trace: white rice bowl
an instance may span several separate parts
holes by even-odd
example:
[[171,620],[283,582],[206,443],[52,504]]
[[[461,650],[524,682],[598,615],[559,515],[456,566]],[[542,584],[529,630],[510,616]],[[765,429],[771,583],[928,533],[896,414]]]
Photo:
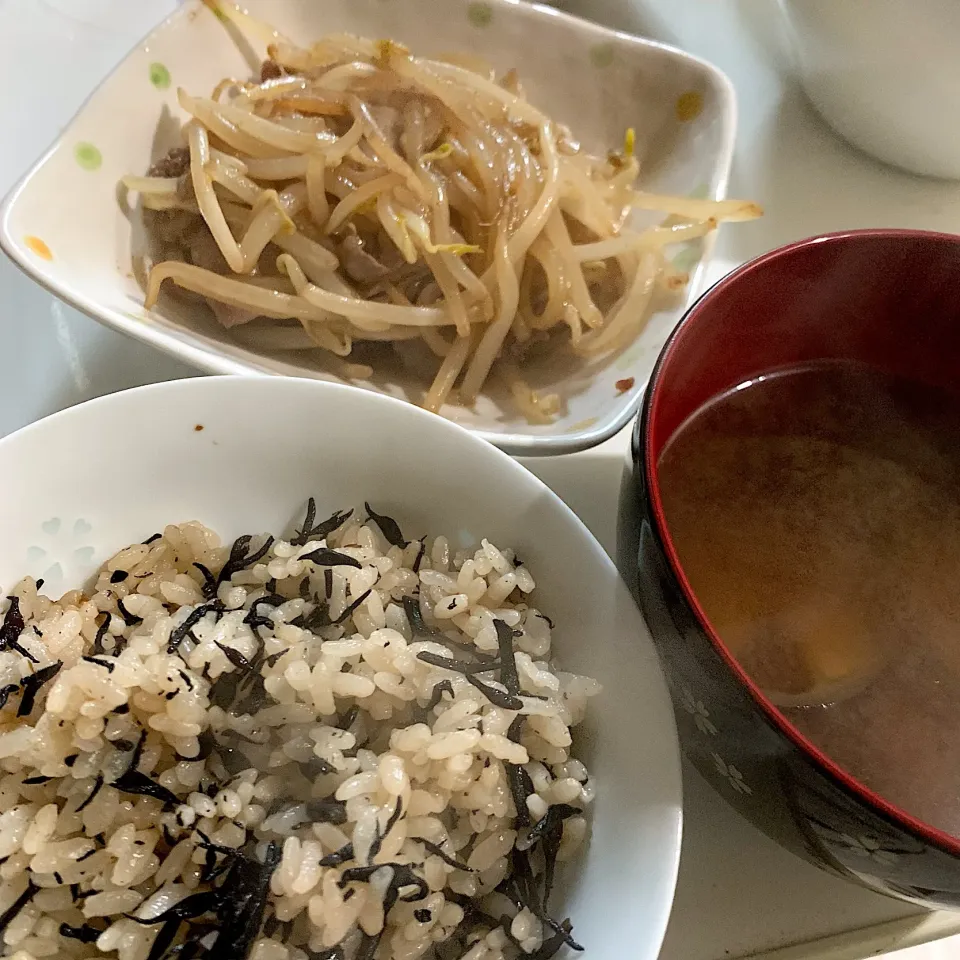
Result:
[[[396,402],[313,382],[227,379],[159,385],[85,405],[0,441],[4,548],[0,638],[0,873],[0,927],[4,957],[117,956],[122,960],[192,957],[304,960],[323,957],[411,960],[424,955],[477,960],[553,955],[564,938],[546,916],[574,921],[574,936],[593,956],[618,955],[608,918],[629,910],[633,956],[656,956],[672,896],[679,839],[679,777],[671,710],[638,615],[601,550],[564,506],[518,465],[451,425]],[[293,536],[307,496],[317,497],[316,523],[340,508],[358,508],[317,533]],[[233,557],[265,552],[218,577],[239,535],[255,534]],[[560,888],[541,910],[546,846]],[[529,858],[535,878],[500,887]],[[399,521],[403,540],[387,519],[369,518],[363,502]]]

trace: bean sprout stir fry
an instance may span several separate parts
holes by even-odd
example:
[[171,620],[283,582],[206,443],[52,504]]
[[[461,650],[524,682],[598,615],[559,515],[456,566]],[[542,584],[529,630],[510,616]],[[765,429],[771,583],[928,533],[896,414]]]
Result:
[[[302,48],[225,3],[217,8],[253,39],[267,41],[267,58],[255,80],[224,79],[207,98],[179,90],[179,102],[188,115],[184,142],[143,176],[124,177],[125,187],[140,194],[159,255],[148,272],[146,306],[156,305],[164,280],[206,301],[221,324],[256,346],[271,349],[320,348],[330,369],[345,379],[366,379],[393,354],[433,373],[422,404],[436,412],[446,403],[473,404],[489,379],[500,378],[521,413],[532,423],[548,423],[562,410],[558,393],[534,391],[522,378],[524,363],[554,349],[592,358],[621,351],[688,278],[664,254],[669,245],[704,236],[722,220],[746,220],[761,214],[755,203],[660,196],[637,190],[639,166],[630,129],[621,148],[601,158],[584,153],[569,130],[527,101],[515,70],[501,77],[469,56],[423,59],[395,42],[336,35]],[[634,208],[663,213],[661,224],[640,231],[628,225]]]

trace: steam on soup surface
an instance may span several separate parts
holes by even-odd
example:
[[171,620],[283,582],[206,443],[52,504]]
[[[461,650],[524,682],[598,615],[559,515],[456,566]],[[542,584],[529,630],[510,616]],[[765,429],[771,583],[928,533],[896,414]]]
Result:
[[939,388],[894,378],[855,363],[828,363],[760,378],[713,400],[687,420],[662,452],[658,470],[667,526],[693,590],[714,628],[754,679],[811,741],[866,785],[909,813],[955,836],[960,836],[960,397]]

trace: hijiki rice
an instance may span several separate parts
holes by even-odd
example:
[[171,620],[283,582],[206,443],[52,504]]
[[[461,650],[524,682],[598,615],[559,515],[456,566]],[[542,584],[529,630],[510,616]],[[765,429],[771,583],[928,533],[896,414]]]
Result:
[[552,914],[551,893],[559,862],[570,859],[585,838],[594,786],[584,765],[571,755],[571,735],[598,683],[558,670],[550,659],[552,623],[533,604],[533,574],[513,551],[487,542],[457,553],[445,537],[407,541],[398,522],[367,505],[320,520],[311,499],[302,528],[287,540],[245,535],[228,547],[198,522],[181,523],[120,551],[101,568],[89,590],[71,590],[56,601],[44,597],[42,581],[22,580],[0,604],[0,920],[4,956],[20,959],[115,955],[121,960],[367,960],[549,958],[565,947],[579,949],[569,919]]

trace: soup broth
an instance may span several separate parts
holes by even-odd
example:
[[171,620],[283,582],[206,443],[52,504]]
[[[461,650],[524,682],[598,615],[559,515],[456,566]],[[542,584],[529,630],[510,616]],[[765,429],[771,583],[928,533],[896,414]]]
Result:
[[942,389],[892,377],[853,363],[829,363],[759,378],[713,400],[687,420],[664,449],[658,466],[667,527],[692,588],[713,627],[752,677],[812,742],[867,786],[916,817],[960,837],[960,397]]

